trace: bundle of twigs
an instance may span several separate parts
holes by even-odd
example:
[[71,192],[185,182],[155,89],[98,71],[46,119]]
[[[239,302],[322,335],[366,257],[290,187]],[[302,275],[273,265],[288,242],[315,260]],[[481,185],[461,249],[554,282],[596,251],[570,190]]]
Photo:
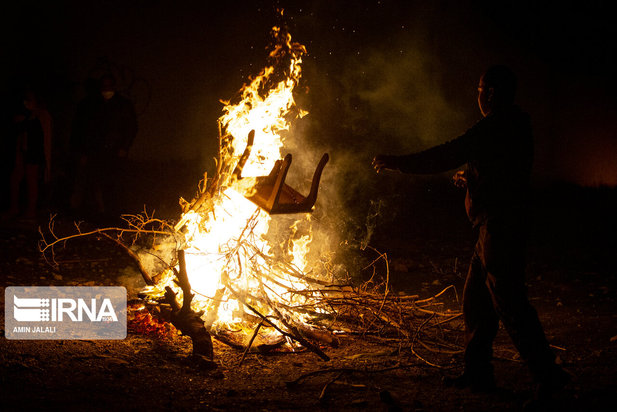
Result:
[[[336,279],[332,273],[305,273],[284,259],[275,257],[258,247],[253,230],[259,218],[258,210],[248,221],[245,228],[231,244],[224,245],[223,257],[230,272],[221,274],[222,287],[215,296],[198,298],[207,301],[205,314],[191,307],[194,294],[199,295],[199,291],[192,290],[183,263],[183,250],[186,246],[183,230],[188,212],[194,212],[206,216],[211,212],[216,196],[235,183],[234,172],[238,159],[228,149],[231,135],[220,136],[220,146],[216,172],[213,178],[205,177],[200,191],[192,202],[183,202],[184,215],[175,225],[146,214],[125,216],[126,228],[113,227],[84,231],[76,224],[76,233],[66,236],[55,235],[52,218],[45,234],[41,231],[41,251],[53,261],[54,247],[74,238],[92,235],[98,235],[111,240],[124,249],[137,263],[146,284],[159,289],[173,309],[174,323],[192,337],[198,336],[206,355],[211,357],[211,350],[196,324],[205,322],[205,327],[219,340],[248,353],[260,333],[276,331],[283,341],[311,350],[324,360],[330,359],[319,346],[326,344],[337,345],[339,335],[344,333],[395,342],[429,364],[434,365],[419,354],[418,350],[443,353],[457,353],[460,349],[448,333],[459,326],[454,324],[461,313],[443,310],[438,298],[450,288],[428,299],[421,299],[416,295],[401,296],[392,294],[389,288],[389,272],[387,255],[380,253],[370,265],[375,276],[367,282],[357,285]],[[168,273],[172,273],[178,286],[173,290],[161,281],[164,276],[150,274],[142,264],[139,255],[132,249],[136,239],[145,235],[171,237],[176,243],[177,257],[166,264]],[[230,299],[237,300],[244,308],[247,328],[253,329],[249,343],[235,341],[222,329],[216,327],[216,315],[220,303]],[[381,264],[383,281],[376,283],[377,264]],[[248,283],[258,286],[248,290],[244,287]],[[206,273],[188,275],[213,276]],[[196,323],[196,313],[202,320]],[[177,303],[176,299],[182,299],[183,303]]]
[[[344,334],[370,336],[374,339],[389,340],[407,348],[416,356],[431,365],[438,366],[420,355],[418,350],[451,354],[460,352],[460,347],[453,342],[451,332],[459,328],[453,323],[460,318],[460,313],[442,309],[439,298],[453,287],[448,287],[435,296],[421,300],[418,295],[395,295],[390,292],[388,284],[389,272],[387,256],[381,253],[371,264],[377,274],[376,264],[383,262],[385,279],[378,285],[373,279],[359,285],[338,282],[329,272],[319,275],[304,273],[286,260],[274,257],[259,249],[252,240],[257,213],[247,223],[245,228],[233,245],[228,245],[224,257],[234,276],[222,276],[223,287],[212,300],[211,310],[218,310],[217,303],[230,298],[239,301],[253,318],[253,334],[248,344],[233,341],[225,331],[214,331],[213,336],[225,343],[247,353],[261,329],[274,328],[280,335],[300,343],[304,347],[316,353],[324,360],[328,357],[318,348],[320,344],[336,345],[339,336]],[[250,282],[259,286],[250,290],[241,289],[240,285]],[[244,265],[233,265],[240,261],[249,262]],[[248,324],[252,317],[247,316]]]

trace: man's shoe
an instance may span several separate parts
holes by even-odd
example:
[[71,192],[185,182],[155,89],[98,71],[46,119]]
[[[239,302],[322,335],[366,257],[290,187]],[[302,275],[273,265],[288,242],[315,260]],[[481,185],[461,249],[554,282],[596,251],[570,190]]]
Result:
[[532,398],[525,402],[523,406],[523,411],[539,411],[549,409],[553,401],[553,395],[564,388],[571,380],[571,376],[560,367],[556,366],[551,372],[546,379],[538,383],[534,394]]
[[550,399],[554,393],[559,391],[563,389],[571,380],[571,376],[559,366],[556,366],[551,372],[548,377],[548,378],[538,384],[536,391],[536,397],[540,399]]
[[467,373],[464,373],[457,377],[445,377],[443,381],[446,387],[454,387],[460,389],[469,388],[474,393],[484,392],[483,393],[493,392],[496,388],[494,377],[492,374],[480,375],[471,375]]

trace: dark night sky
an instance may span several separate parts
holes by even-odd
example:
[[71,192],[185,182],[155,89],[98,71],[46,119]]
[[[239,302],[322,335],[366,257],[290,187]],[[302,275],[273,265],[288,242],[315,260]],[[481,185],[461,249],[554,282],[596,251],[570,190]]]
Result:
[[[56,122],[57,148],[66,141],[75,104],[83,94],[83,81],[111,66],[139,110],[140,131],[130,156],[137,158],[201,158],[205,169],[216,150],[216,120],[220,113],[219,99],[230,99],[250,74],[255,74],[264,66],[270,27],[281,22],[274,8],[285,8],[284,20],[295,39],[308,47],[304,80],[311,91],[299,99],[307,105],[314,130],[324,129],[324,136],[340,140],[329,148],[323,140],[317,143],[335,153],[350,149],[339,142],[356,142],[354,150],[367,154],[357,159],[364,161],[375,151],[417,150],[455,137],[480,118],[475,102],[476,83],[483,70],[492,63],[508,63],[520,77],[519,102],[533,117],[537,143],[536,175],[547,180],[556,178],[584,184],[617,184],[617,105],[615,101],[615,29],[606,1],[571,2],[413,1],[321,1],[294,2],[126,1],[100,1],[21,2],[12,6],[3,6],[1,86],[4,98],[26,81],[42,89]],[[367,123],[378,135],[362,141],[362,132],[353,132]],[[325,131],[333,119],[351,127]],[[349,135],[338,133],[353,130]]]

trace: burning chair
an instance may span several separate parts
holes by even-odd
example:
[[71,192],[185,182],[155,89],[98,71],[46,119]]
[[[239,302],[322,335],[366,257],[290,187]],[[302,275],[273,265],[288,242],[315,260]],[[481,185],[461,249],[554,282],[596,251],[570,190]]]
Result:
[[[269,175],[256,178],[255,192],[246,197],[269,214],[281,214],[308,213],[312,211],[317,198],[318,190],[322,172],[329,159],[329,155],[326,152],[322,157],[314,173],[309,194],[304,196],[294,189],[285,183],[287,173],[292,161],[292,154],[287,154],[283,160],[277,160]],[[247,145],[233,173],[238,179],[242,179],[241,172],[251,152],[254,140],[255,133],[253,129],[248,136]]]

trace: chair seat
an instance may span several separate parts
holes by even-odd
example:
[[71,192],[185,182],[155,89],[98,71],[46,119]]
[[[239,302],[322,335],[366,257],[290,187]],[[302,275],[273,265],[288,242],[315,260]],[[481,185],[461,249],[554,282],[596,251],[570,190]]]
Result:
[[[269,175],[256,178],[255,190],[253,195],[246,197],[269,214],[282,214],[305,213],[312,212],[317,196],[321,175],[323,170],[329,159],[327,152],[322,157],[314,173],[309,194],[306,197],[285,183],[286,176],[292,161],[292,154],[287,154],[283,160],[278,160]],[[247,146],[234,172],[239,180],[241,178],[241,172],[249,156],[252,148],[254,136],[254,130],[248,136]]]

